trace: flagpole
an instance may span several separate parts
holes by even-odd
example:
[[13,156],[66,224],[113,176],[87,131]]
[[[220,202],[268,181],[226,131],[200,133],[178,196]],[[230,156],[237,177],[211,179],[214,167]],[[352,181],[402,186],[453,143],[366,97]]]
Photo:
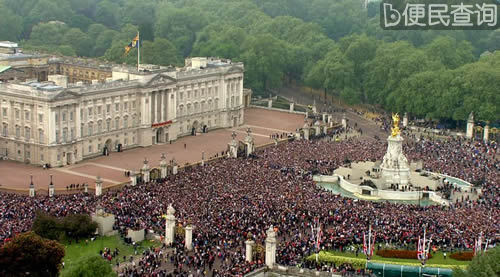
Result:
[[137,48],[138,53],[137,58],[137,69],[139,72],[140,56],[140,34],[138,30],[138,34],[137,37],[138,35]]

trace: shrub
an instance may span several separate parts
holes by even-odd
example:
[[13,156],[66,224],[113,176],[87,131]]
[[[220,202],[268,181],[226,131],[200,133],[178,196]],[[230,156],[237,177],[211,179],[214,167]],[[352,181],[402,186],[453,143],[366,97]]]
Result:
[[470,261],[473,259],[474,255],[474,253],[470,251],[466,252],[456,252],[451,254],[450,257],[453,259],[461,261]]
[[92,221],[89,215],[79,214],[69,215],[60,219],[37,211],[36,217],[33,224],[32,229],[38,235],[48,239],[57,240],[61,241],[65,238],[74,239],[85,238],[91,236],[95,231],[97,227],[96,223]]
[[[379,256],[386,258],[391,258],[410,259],[418,259],[416,250],[407,250],[387,249],[382,249],[384,250],[379,250],[375,253]],[[432,256],[429,252],[428,257],[428,259],[432,258]]]

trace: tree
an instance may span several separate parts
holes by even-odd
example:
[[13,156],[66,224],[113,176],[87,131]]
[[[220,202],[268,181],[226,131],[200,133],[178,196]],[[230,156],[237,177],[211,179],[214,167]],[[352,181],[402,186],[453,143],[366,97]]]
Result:
[[14,13],[0,2],[0,40],[17,41],[20,37],[22,30],[22,18]]
[[64,35],[62,39],[62,43],[67,45],[71,45],[71,46],[75,51],[78,56],[90,56],[93,49],[95,40],[91,39],[87,34],[83,33],[80,29],[76,28],[70,28]]
[[182,65],[183,61],[181,56],[177,49],[172,43],[165,39],[159,38],[153,42],[147,41],[144,42],[141,48],[141,52],[142,62],[151,64],[164,65]]
[[240,57],[240,60],[244,61],[246,72],[245,77],[250,87],[258,91],[263,92],[269,89],[274,89],[280,87],[285,71],[287,46],[284,42],[277,39],[268,34],[248,38],[243,44],[244,46],[244,51]]
[[58,240],[62,237],[63,233],[61,223],[57,218],[41,212],[37,212],[32,227],[33,232],[42,237],[52,240]]
[[99,256],[96,255],[92,256],[87,256],[83,257],[76,262],[76,266],[73,267],[68,273],[64,274],[64,277],[92,277],[96,276],[109,277],[116,276],[116,273],[112,269],[111,265],[104,259]]
[[19,276],[20,272],[25,272],[31,276],[57,276],[65,253],[64,246],[56,241],[44,239],[32,232],[28,232],[16,236],[13,240],[7,243],[0,248],[0,275],[5,276]]
[[41,23],[33,27],[29,41],[36,45],[60,45],[65,34],[68,29],[67,24],[57,23]]
[[500,276],[500,263],[498,262],[500,259],[500,247],[496,247],[489,250],[485,253],[480,255],[475,256],[465,271],[457,268],[453,271],[453,277],[479,277]]
[[458,42],[454,39],[450,37],[446,36],[440,36],[424,47],[427,55],[432,59],[434,59],[440,62],[448,68],[453,69],[470,62],[474,61],[472,47],[469,42],[463,41]]
[[66,234],[69,238],[73,238],[75,239],[88,237],[92,236],[95,232],[97,228],[97,223],[93,222],[91,218],[88,214],[73,214],[65,217],[62,222],[63,227]]

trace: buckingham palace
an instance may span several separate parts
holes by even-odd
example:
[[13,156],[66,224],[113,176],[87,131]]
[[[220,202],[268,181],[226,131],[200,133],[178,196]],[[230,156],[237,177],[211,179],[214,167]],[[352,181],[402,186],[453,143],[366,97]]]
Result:
[[229,60],[212,58],[188,58],[182,68],[151,66],[142,66],[138,69],[125,66],[113,66],[111,77],[104,82],[70,83],[67,75],[48,75],[48,81],[42,82],[36,80],[30,81],[0,83],[0,157],[32,164],[49,164],[53,166],[61,166],[73,164],[84,159],[136,147],[146,147],[156,144],[167,143],[183,136],[206,132],[213,129],[236,127],[243,124],[245,103],[249,102],[251,91],[243,88],[244,64],[234,63]]

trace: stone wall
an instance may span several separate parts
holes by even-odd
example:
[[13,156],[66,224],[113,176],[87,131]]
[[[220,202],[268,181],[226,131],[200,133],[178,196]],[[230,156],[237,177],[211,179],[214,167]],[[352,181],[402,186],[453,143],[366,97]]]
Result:
[[131,229],[128,229],[127,233],[127,237],[132,239],[133,242],[139,242],[143,241],[145,236],[144,235],[145,231],[146,230],[142,229],[135,231]]
[[98,231],[99,235],[103,236],[107,236],[111,235],[113,230],[113,226],[115,222],[115,218],[113,214],[108,214],[100,215],[92,214],[92,221],[96,222],[98,225]]

